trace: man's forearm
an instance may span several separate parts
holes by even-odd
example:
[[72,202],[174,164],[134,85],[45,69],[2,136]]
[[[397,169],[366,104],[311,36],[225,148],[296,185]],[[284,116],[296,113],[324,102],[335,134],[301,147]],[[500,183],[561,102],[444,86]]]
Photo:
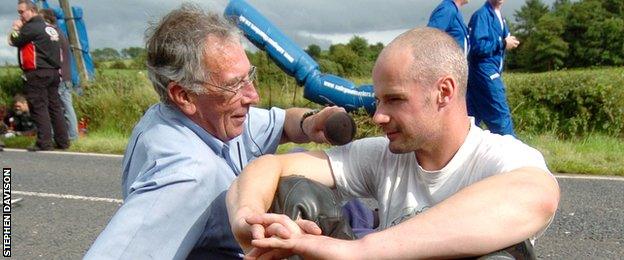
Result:
[[246,218],[256,214],[265,213],[271,205],[281,172],[281,168],[277,159],[272,155],[265,155],[255,160],[244,168],[243,172],[233,183],[228,191],[226,198],[228,214],[233,233],[236,239],[246,251],[250,248],[251,238],[250,230],[244,228],[248,228],[245,219]]
[[531,237],[546,227],[556,210],[559,197],[559,189],[553,177],[541,170],[532,167],[519,170],[491,177],[471,185],[426,211],[398,225],[383,231],[366,236],[360,243],[363,255],[376,259],[413,258],[447,258],[480,255],[501,249]]

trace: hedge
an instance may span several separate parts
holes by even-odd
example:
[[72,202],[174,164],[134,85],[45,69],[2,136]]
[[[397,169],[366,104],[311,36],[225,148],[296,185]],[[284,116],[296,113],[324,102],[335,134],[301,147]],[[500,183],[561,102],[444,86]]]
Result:
[[561,137],[584,136],[591,133],[602,133],[616,137],[624,137],[624,68],[590,69],[529,74],[511,73],[506,74],[504,79],[507,87],[508,100],[516,130],[537,134],[545,132],[554,133]]

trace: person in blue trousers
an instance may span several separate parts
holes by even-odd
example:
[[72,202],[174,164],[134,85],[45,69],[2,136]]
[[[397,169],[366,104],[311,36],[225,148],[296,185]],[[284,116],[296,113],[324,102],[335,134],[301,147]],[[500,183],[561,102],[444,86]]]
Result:
[[487,0],[485,4],[472,15],[469,24],[470,33],[469,38],[470,43],[469,60],[469,75],[467,95],[468,114],[475,117],[476,123],[484,122],[491,132],[503,135],[515,135],[509,107],[507,103],[505,87],[502,78],[503,64],[506,51],[516,48],[520,43],[516,37],[510,35],[509,29],[501,14],[501,10],[504,0]]
[[464,51],[464,53],[468,53],[469,47],[469,42],[468,40],[469,32],[459,8],[468,3],[468,0],[443,0],[431,13],[427,26],[430,27],[439,29],[447,33],[452,37],[453,37],[458,44]]

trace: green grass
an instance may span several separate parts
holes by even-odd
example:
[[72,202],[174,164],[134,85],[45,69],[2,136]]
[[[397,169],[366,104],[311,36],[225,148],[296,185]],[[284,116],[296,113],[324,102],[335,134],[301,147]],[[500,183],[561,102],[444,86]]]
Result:
[[[552,134],[532,135],[519,133],[519,138],[528,144],[542,152],[551,171],[557,173],[566,173],[600,175],[611,175],[624,176],[624,139],[601,135],[593,135],[581,138],[561,140]],[[128,136],[114,131],[99,131],[93,132],[73,143],[68,151],[113,154],[123,154],[128,140]],[[297,148],[303,148],[307,150],[323,150],[331,146],[323,144],[302,144],[286,143],[278,147],[278,153],[285,153]],[[5,139],[6,146],[12,148],[26,148],[34,143],[34,137],[19,137]]]
[[[70,148],[66,151],[75,152],[93,153],[112,154],[123,154],[128,140],[128,136],[112,131],[98,131],[96,132],[90,133],[86,136],[81,137],[76,141],[72,142]],[[12,138],[4,139],[5,145],[8,148],[18,148],[25,149],[28,147],[33,145],[35,141],[35,137],[17,136]]]
[[69,150],[76,152],[103,153],[108,154],[123,154],[125,150],[128,140],[128,136],[116,132],[110,131],[97,131],[99,132],[90,133],[85,137],[80,138],[75,142],[71,146]]
[[520,138],[528,144],[534,147],[542,152],[551,171],[561,173],[587,174],[598,175],[613,175],[624,176],[624,139],[602,135],[592,135],[584,137],[562,140],[551,134],[533,135],[524,135],[520,133]]

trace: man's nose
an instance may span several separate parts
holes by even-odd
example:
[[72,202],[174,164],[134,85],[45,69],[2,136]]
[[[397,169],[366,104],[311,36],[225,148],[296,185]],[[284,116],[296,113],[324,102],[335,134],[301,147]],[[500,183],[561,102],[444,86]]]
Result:
[[255,86],[255,82],[246,86],[242,88],[244,89],[241,89],[242,93],[242,99],[243,103],[248,104],[255,104],[259,103],[259,96]]

